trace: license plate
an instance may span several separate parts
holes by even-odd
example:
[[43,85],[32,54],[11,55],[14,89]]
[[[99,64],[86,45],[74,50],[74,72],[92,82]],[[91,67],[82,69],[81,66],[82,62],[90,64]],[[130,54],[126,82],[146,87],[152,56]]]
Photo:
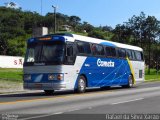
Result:
[[42,84],[36,83],[35,86],[37,88],[41,88],[42,86]]

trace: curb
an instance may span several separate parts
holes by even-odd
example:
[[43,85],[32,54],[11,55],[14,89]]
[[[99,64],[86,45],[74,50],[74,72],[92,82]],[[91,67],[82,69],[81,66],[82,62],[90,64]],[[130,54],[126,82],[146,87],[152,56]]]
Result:
[[8,91],[1,93],[0,92],[0,96],[7,95],[21,94],[30,93],[39,93],[44,91],[40,90],[24,90],[22,91],[13,91],[15,92]]

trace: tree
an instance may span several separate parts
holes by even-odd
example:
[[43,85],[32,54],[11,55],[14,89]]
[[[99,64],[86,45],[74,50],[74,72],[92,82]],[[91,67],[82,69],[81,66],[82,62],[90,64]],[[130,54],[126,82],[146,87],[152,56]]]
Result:
[[81,19],[79,17],[75,16],[70,16],[69,19],[69,23],[74,29],[75,31],[76,26],[80,23]]
[[126,26],[132,30],[132,33],[131,33],[134,39],[134,44],[142,47],[142,44],[145,39],[145,29],[146,25],[145,24],[146,20],[146,16],[145,16],[144,12],[141,12],[139,16],[132,15],[134,16],[130,19],[128,20],[130,21],[126,22]]
[[95,30],[92,31],[88,33],[88,36],[91,37],[102,39],[106,39],[105,38],[102,32]]
[[131,36],[131,32],[132,32],[130,28],[123,24],[124,25],[117,24],[119,25],[116,25],[115,29],[113,31],[114,35],[112,39],[114,41],[116,41],[122,43],[131,44],[130,40]]
[[102,31],[107,31],[112,32],[113,30],[114,29],[110,26],[106,26],[108,25],[102,27]]
[[92,31],[93,31],[94,27],[90,24],[87,22],[83,22],[82,26],[81,26],[83,30],[87,32],[88,33]]
[[154,43],[156,38],[158,37],[160,33],[159,34],[160,28],[160,22],[153,16],[148,16],[146,20],[146,32],[145,30],[146,34],[146,36],[147,40],[146,38],[148,45],[148,63],[149,65],[148,74],[150,74],[151,62],[151,47],[153,43]]
[[[0,54],[6,55],[7,53],[8,55],[8,46],[9,40],[14,38],[18,36],[23,36],[25,34],[24,27],[24,22],[23,15],[20,10],[16,9],[6,8],[2,7],[1,9],[0,7],[0,17],[1,15],[0,20],[1,23],[0,28]],[[4,13],[5,11],[5,15]]]
[[114,39],[117,38],[119,42],[129,43],[137,46],[141,46],[144,49],[146,58],[146,62],[149,66],[148,73],[150,73],[151,63],[151,57],[152,57],[152,60],[154,55],[152,56],[151,55],[152,49],[151,49],[153,44],[155,43],[157,39],[160,35],[160,23],[154,16],[150,16],[146,17],[144,13],[142,11],[139,16],[135,16],[135,15],[130,19],[122,25],[117,25],[113,32],[115,33]]

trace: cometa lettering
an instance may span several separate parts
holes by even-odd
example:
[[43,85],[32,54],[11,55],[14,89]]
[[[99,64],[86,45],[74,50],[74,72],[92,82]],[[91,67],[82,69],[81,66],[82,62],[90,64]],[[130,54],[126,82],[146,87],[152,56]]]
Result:
[[100,67],[114,67],[115,63],[110,60],[111,61],[103,61],[100,59],[98,59],[97,62],[97,66]]

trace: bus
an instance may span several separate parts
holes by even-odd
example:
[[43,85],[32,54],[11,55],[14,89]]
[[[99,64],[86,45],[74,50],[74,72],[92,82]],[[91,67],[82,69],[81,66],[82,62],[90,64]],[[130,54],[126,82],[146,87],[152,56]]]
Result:
[[85,92],[86,88],[90,88],[94,87],[105,88],[113,86],[120,86],[129,88],[134,86],[136,82],[140,82],[144,81],[144,64],[143,49],[139,47],[109,41],[78,35],[74,34],[62,33],[58,34],[51,34],[40,37],[34,38],[30,38],[27,42],[27,49],[23,68],[24,74],[23,78],[24,84],[24,89],[39,90],[43,90],[47,94],[52,94],[56,90],[75,90],[76,92],[83,93]]

